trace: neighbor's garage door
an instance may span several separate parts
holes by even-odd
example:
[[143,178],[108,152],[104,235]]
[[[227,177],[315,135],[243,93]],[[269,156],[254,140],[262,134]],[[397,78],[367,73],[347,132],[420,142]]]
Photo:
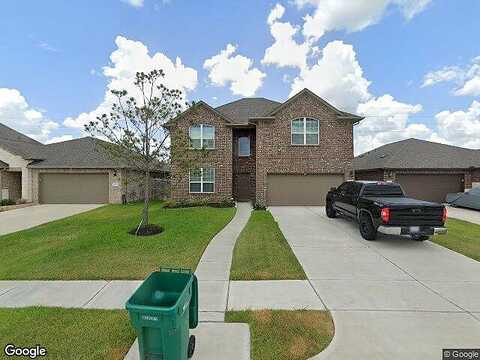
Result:
[[464,175],[450,174],[427,175],[419,174],[398,174],[396,178],[408,196],[411,197],[423,200],[437,202],[441,203],[445,202],[445,198],[447,193],[463,192],[464,186],[462,180]]
[[325,205],[325,201],[326,195],[330,188],[340,185],[344,180],[343,175],[268,175],[267,180],[267,205]]
[[56,204],[68,203],[72,204],[89,203],[108,203],[109,197],[108,174],[84,174],[43,173],[39,175],[39,199],[40,203],[51,203]]

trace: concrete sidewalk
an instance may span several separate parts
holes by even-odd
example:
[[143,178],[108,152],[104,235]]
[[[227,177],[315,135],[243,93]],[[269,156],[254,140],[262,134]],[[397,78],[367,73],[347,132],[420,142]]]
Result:
[[204,252],[195,272],[199,282],[199,298],[200,320],[224,322],[224,314],[227,308],[227,299],[228,295],[230,270],[235,242],[248,221],[252,208],[250,203],[237,203],[237,210],[235,215],[231,222],[216,235],[211,241]]

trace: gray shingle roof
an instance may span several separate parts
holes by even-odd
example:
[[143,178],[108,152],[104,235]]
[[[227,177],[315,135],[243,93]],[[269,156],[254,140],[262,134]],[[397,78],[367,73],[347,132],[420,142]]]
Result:
[[358,156],[354,160],[354,166],[355,170],[379,169],[465,169],[471,167],[480,167],[480,150],[475,150],[422,140],[412,138],[400,141],[385,145]]
[[[101,140],[91,137],[85,137],[72,140],[44,145],[46,156],[44,160],[30,164],[29,167],[34,168],[99,168],[103,169],[122,168],[130,168],[129,164],[125,161],[121,159],[116,159],[109,154],[106,148],[102,144],[108,144]],[[168,171],[168,167],[159,163],[156,171]]]
[[101,144],[101,140],[90,137],[85,137],[72,140],[44,145],[44,152],[45,156],[44,160],[31,164],[30,167],[35,168],[112,168],[125,167],[120,161],[112,158]]
[[44,145],[41,143],[25,135],[20,133],[13,129],[1,123],[0,124],[0,147],[9,152],[15,155],[20,156],[25,159],[40,159],[44,158],[43,149]]
[[[11,153],[22,157],[27,160],[35,160],[28,166],[32,168],[103,168],[107,169],[118,168],[129,168],[128,164],[122,160],[112,158],[103,146],[101,146],[102,141],[92,137],[88,137],[50,144],[45,145],[0,123],[0,147]],[[158,170],[164,171],[168,171],[168,167],[160,164]],[[7,168],[10,166],[4,162],[0,161],[0,168]]]
[[216,110],[234,123],[237,124],[248,124],[250,118],[260,117],[268,114],[282,103],[264,98],[244,98],[220,106],[214,109]]

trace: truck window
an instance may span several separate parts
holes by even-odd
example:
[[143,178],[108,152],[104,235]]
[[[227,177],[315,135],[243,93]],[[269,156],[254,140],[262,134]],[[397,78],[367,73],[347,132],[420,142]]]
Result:
[[388,196],[395,197],[404,196],[403,192],[401,188],[398,184],[377,183],[365,185],[362,195],[364,196],[377,197],[390,197]]

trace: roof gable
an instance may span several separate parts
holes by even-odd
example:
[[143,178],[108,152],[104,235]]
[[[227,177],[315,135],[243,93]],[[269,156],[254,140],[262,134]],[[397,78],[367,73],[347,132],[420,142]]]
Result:
[[282,104],[271,111],[268,115],[273,116],[286,107],[302,96],[310,96],[314,98],[323,104],[332,111],[340,118],[345,119],[349,119],[357,121],[361,121],[364,117],[349,113],[338,109],[326,101],[310,90],[305,88],[290,98]]
[[223,114],[218,111],[210,106],[210,105],[203,101],[198,101],[191,106],[186,110],[167,122],[164,126],[164,127],[168,128],[175,124],[176,122],[185,116],[189,114],[197,108],[202,107],[214,113],[218,116],[220,117],[228,123],[229,123],[233,122]]
[[0,148],[1,148],[13,154],[21,157],[26,160],[35,159],[41,159],[44,157],[44,153],[43,153],[45,145],[5,125],[0,122]]

